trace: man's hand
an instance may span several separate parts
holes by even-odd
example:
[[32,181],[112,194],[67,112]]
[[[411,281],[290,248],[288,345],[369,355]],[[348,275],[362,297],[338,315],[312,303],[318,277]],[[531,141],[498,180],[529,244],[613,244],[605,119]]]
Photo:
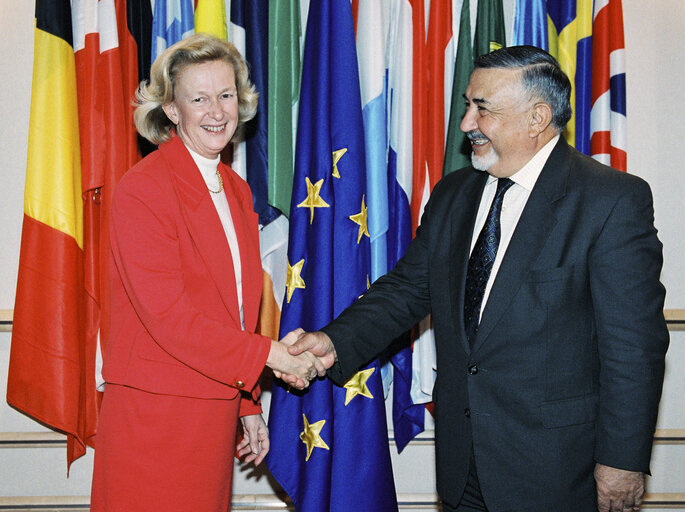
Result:
[[611,467],[600,464],[596,464],[594,474],[597,486],[598,506],[599,512],[637,512],[640,510],[644,493],[645,478],[644,473],[624,470]]
[[319,371],[319,376],[325,375],[325,370],[333,366],[337,359],[337,355],[332,342],[326,334],[320,331],[316,331],[302,334],[293,344],[288,347],[288,352],[292,355],[298,355],[307,352],[316,356],[325,368],[323,372]]
[[318,376],[325,374],[325,368],[318,358],[309,353],[297,355],[291,355],[287,349],[288,345],[293,344],[298,337],[305,332],[301,329],[297,329],[287,334],[280,342],[272,340],[271,347],[267,360],[266,365],[272,369],[276,377],[282,379],[287,383],[301,389],[307,388],[309,382]]
[[243,429],[243,437],[237,446],[237,454],[239,458],[244,458],[245,463],[254,462],[256,467],[265,459],[270,447],[269,434],[268,429],[261,415],[257,414],[240,417]]

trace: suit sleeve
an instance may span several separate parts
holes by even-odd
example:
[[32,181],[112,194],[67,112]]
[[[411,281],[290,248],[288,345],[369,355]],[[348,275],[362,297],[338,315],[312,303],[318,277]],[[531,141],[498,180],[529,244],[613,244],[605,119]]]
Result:
[[622,469],[648,472],[659,401],[661,394],[669,336],[663,314],[665,291],[659,280],[662,266],[662,247],[653,224],[653,210],[651,192],[645,182],[634,178],[629,183],[630,187],[616,202],[590,253],[590,284],[596,323],[600,366],[600,398],[595,459],[602,464]]
[[432,229],[431,212],[435,199],[431,198],[427,204],[416,236],[407,249],[406,253],[398,262],[394,269],[374,282],[364,296],[345,310],[332,322],[322,329],[331,339],[336,349],[338,361],[328,372],[329,377],[338,384],[343,384],[361,367],[376,357],[398,337],[430,313],[429,272],[429,250]]
[[239,417],[259,414],[263,413],[260,401],[253,398],[253,396],[261,396],[261,389],[258,383],[252,393],[241,392],[241,398],[239,412]]
[[113,260],[127,295],[139,319],[149,334],[160,347],[180,363],[214,380],[246,391],[254,389],[265,364],[270,348],[270,339],[238,328],[217,318],[211,318],[192,301],[186,291],[187,287],[198,283],[188,283],[185,277],[177,233],[180,215],[173,208],[172,190],[148,175],[138,173],[123,180],[115,193],[111,218],[111,236]]

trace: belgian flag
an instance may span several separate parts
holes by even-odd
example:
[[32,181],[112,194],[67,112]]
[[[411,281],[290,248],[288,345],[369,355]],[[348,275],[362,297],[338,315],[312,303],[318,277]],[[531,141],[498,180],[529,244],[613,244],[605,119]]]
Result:
[[85,452],[85,418],[80,417],[79,397],[84,395],[81,375],[85,330],[84,320],[86,297],[84,286],[83,213],[76,77],[70,0],[36,0],[34,57],[23,225],[6,399],[10,405],[68,436],[68,462]]

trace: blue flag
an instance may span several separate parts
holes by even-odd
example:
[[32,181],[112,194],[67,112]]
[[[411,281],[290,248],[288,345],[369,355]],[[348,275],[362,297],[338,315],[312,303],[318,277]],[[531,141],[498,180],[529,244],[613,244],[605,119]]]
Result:
[[548,32],[547,9],[545,0],[517,0],[514,24],[513,37],[513,45],[531,45],[549,51]]
[[[289,238],[287,289],[282,311],[281,336],[300,326],[308,331],[322,328],[365,292],[370,280],[370,253],[367,223],[364,135],[353,19],[349,0],[321,0],[310,4],[304,54]],[[293,501],[298,512],[398,511],[390,460],[383,391],[378,366],[373,364],[358,373],[342,388],[320,378],[303,392],[289,390],[278,381],[274,383],[269,419],[272,446],[267,459],[268,468]]]
[[193,4],[192,0],[156,0],[154,7],[154,11],[152,23],[151,58],[152,62],[167,48],[186,37],[194,33],[194,19]]
[[268,0],[231,0],[230,22],[245,31],[245,59],[249,64],[250,78],[259,94],[257,115],[245,125],[246,155],[246,180],[250,186],[253,196],[254,210],[259,216],[260,225],[266,226],[281,213],[268,204],[268,141],[267,137],[268,119],[268,38],[269,11]]

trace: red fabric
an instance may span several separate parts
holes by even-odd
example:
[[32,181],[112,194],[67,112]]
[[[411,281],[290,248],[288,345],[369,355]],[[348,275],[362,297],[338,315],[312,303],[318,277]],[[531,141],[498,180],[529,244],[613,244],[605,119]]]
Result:
[[427,126],[428,120],[426,108],[427,104],[427,80],[426,71],[427,67],[425,29],[425,15],[424,0],[410,0],[412,7],[413,33],[413,90],[412,94],[413,102],[412,125],[413,145],[413,173],[412,196],[410,200],[410,206],[412,222],[412,237],[415,232],[420,220],[420,211],[426,178],[426,154]]
[[84,424],[79,415],[81,390],[81,351],[85,334],[83,312],[85,300],[83,284],[83,253],[72,237],[25,215],[23,221],[18,283],[15,304],[7,392],[7,402],[45,424],[68,434],[70,450],[68,454],[69,461],[85,451],[85,437]]
[[[101,48],[100,33],[92,32],[85,34],[85,46],[75,52],[82,170],[82,186],[84,201],[84,283],[88,298],[86,306],[85,339],[79,351],[81,369],[80,376],[79,415],[80,429],[85,432],[86,443],[92,446],[96,428],[100,397],[95,388],[95,364],[98,339],[105,347],[109,328],[109,286],[107,276],[109,249],[108,222],[113,189],[125,172],[139,159],[133,122],[131,101],[137,80],[137,67],[135,47],[131,50],[132,39],[126,27],[125,0],[115,0],[116,18],[98,17],[99,30],[121,35],[124,51],[117,46],[110,48]],[[69,462],[84,453],[73,449],[68,445]]]
[[429,177],[429,193],[442,177],[445,148],[445,54],[446,48],[452,36],[452,25],[451,0],[433,0],[430,5],[429,26],[427,40],[428,88],[429,92],[426,104],[426,117],[431,121],[426,126],[427,131],[426,146],[426,159]]
[[[178,137],[174,137],[127,172],[117,188],[114,199],[111,220],[112,264],[112,326],[104,360],[103,376],[107,382],[121,384],[156,393],[205,398],[233,398],[242,390],[258,397],[257,381],[264,367],[270,348],[270,339],[253,333],[256,327],[262,287],[262,272],[259,251],[257,215],[253,211],[249,186],[228,167],[220,165],[225,190],[236,231],[241,257],[245,331],[241,330],[235,279],[230,251],[222,225],[204,181],[191,156]],[[259,408],[248,399],[244,413],[255,413]]]
[[90,511],[95,512],[149,512],[153,511],[176,512],[213,512],[230,510],[231,485],[239,400],[206,400],[153,394],[122,386],[107,384],[102,407],[96,445]]

